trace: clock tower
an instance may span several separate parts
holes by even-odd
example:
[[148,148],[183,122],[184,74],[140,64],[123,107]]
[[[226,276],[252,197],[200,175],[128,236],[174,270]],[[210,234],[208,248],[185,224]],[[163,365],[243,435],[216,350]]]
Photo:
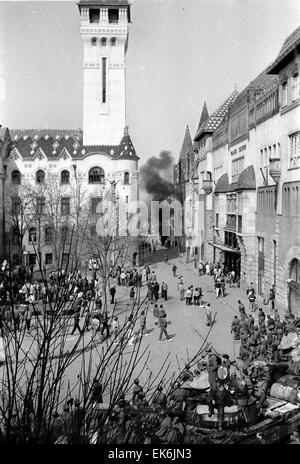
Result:
[[84,51],[83,56],[83,145],[119,145],[123,135],[126,124],[125,77],[125,59],[128,41],[128,25],[130,21],[130,0],[80,0],[78,4],[80,12],[80,33],[82,38]]

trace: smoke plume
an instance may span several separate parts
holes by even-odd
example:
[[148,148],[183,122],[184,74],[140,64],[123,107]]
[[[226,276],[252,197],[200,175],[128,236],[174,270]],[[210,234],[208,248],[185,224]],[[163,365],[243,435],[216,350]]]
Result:
[[141,185],[146,191],[146,192],[152,196],[153,200],[162,201],[166,199],[175,194],[175,189],[174,184],[161,176],[161,174],[167,174],[173,167],[174,160],[170,152],[166,151],[162,151],[158,157],[152,157],[142,166],[140,170],[141,180]]

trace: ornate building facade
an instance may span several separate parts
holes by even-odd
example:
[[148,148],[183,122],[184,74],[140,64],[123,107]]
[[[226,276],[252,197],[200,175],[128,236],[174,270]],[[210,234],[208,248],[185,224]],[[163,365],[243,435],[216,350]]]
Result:
[[[94,217],[98,204],[108,196],[118,203],[125,205],[137,200],[139,195],[138,164],[139,160],[128,132],[125,115],[125,58],[128,42],[128,26],[130,22],[130,2],[126,0],[82,0],[78,3],[80,15],[80,32],[84,48],[83,69],[83,130],[30,129],[26,130],[7,129],[4,136],[10,140],[4,143],[1,138],[3,169],[0,173],[2,181],[2,202],[5,218],[2,222],[4,249],[7,256],[9,247],[9,252],[14,262],[24,261],[33,266],[37,266],[36,247],[39,251],[42,265],[52,267],[58,262],[66,263],[68,259],[68,247],[64,246],[63,256],[58,256],[57,245],[61,241],[66,245],[71,241],[73,228],[85,219],[90,236],[97,234]],[[135,247],[132,243],[130,260],[137,262],[137,253]]]
[[[199,190],[198,200],[203,193],[204,208],[199,221],[199,226],[203,234],[203,249],[198,257],[204,261],[224,263],[226,272],[234,268],[239,277],[241,286],[247,286],[252,280],[260,297],[268,297],[271,286],[275,291],[277,302],[291,312],[299,315],[300,305],[300,154],[300,53],[300,27],[285,40],[277,59],[261,73],[242,91],[234,98],[222,118],[209,134],[204,130],[198,130],[195,139],[198,144],[199,159],[196,178]],[[210,122],[208,117],[203,129]],[[194,214],[199,214],[194,206]]]

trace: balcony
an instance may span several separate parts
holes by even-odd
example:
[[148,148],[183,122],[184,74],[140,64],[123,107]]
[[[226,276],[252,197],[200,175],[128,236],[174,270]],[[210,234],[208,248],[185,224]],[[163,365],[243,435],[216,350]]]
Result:
[[270,165],[269,169],[269,173],[272,178],[276,184],[278,184],[281,176],[281,165],[280,158],[269,158]]
[[210,194],[212,191],[213,184],[212,180],[202,180],[202,187],[206,194]]

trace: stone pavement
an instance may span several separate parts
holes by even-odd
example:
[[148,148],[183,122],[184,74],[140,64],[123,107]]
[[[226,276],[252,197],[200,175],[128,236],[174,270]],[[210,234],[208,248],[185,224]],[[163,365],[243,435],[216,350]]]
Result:
[[[149,303],[149,309],[147,319],[147,336],[142,338],[141,351],[149,346],[149,357],[147,361],[146,371],[141,375],[141,379],[151,372],[155,376],[167,356],[170,363],[170,372],[178,372],[194,355],[200,348],[207,333],[205,310],[198,307],[186,306],[184,301],[179,301],[179,293],[177,289],[179,275],[183,276],[184,288],[192,285],[201,287],[203,291],[203,301],[210,303],[213,315],[216,313],[216,321],[207,340],[212,343],[219,354],[226,353],[234,360],[238,355],[240,342],[234,342],[230,332],[231,324],[234,314],[238,314],[237,303],[239,299],[243,302],[247,312],[248,308],[248,302],[245,290],[226,286],[226,297],[216,299],[215,294],[213,276],[198,276],[198,271],[194,267],[193,263],[185,263],[185,256],[174,257],[172,250],[161,249],[147,260],[146,264],[150,265],[151,270],[154,269],[160,284],[164,281],[168,284],[168,301],[157,300],[160,305],[162,302],[167,313],[168,326],[167,331],[172,337],[171,343],[166,340],[159,342],[159,328],[155,324],[155,319],[152,313],[153,305]],[[115,314],[119,317],[121,324],[130,310],[129,301],[129,287],[117,287],[116,298],[117,302]],[[30,345],[31,341],[30,334],[26,336],[22,346],[25,351],[30,351],[30,355],[34,357],[37,349]],[[66,343],[66,350],[71,350],[78,339],[76,332],[72,337],[69,332]],[[75,362],[68,375],[75,378],[81,367],[80,356]],[[91,335],[88,331],[78,346],[79,350],[91,341]],[[145,296],[147,288],[145,283],[141,289],[141,302]],[[177,277],[173,277],[172,266],[175,261],[177,268]],[[169,264],[164,263],[164,256],[167,251],[169,258]],[[127,353],[129,357],[134,348],[128,346]],[[96,361],[98,356],[95,351],[92,358]],[[110,314],[112,314],[113,305],[110,305]],[[70,333],[72,328],[70,324]]]

